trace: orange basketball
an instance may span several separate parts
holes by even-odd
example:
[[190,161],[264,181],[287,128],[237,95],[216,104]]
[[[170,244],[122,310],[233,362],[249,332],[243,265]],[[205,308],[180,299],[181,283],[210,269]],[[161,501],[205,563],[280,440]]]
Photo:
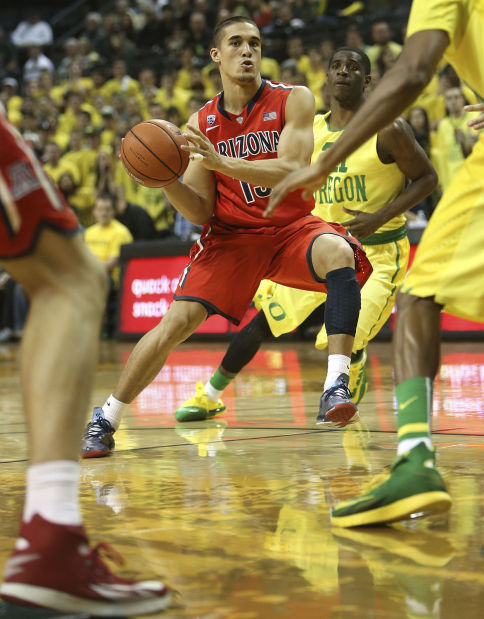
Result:
[[147,187],[156,188],[166,186],[173,182],[185,172],[189,162],[189,152],[181,150],[180,146],[189,144],[177,126],[167,121],[158,119],[151,119],[139,123],[130,129],[124,138],[121,145],[120,157],[128,174],[138,183]]

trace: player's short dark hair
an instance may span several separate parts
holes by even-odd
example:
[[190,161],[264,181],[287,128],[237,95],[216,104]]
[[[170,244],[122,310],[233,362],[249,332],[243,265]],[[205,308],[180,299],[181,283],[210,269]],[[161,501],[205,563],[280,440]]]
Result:
[[213,33],[212,39],[214,47],[218,47],[223,32],[227,27],[237,23],[248,23],[254,26],[259,30],[257,25],[251,18],[243,16],[237,15],[239,16],[233,16],[219,22],[215,27]]
[[369,75],[371,72],[371,63],[369,58],[366,53],[362,50],[358,48],[350,46],[343,46],[336,49],[333,53],[329,61],[328,66],[330,66],[334,57],[336,53],[343,51],[348,51],[353,52],[359,55],[361,59],[361,63],[363,66],[366,75]]

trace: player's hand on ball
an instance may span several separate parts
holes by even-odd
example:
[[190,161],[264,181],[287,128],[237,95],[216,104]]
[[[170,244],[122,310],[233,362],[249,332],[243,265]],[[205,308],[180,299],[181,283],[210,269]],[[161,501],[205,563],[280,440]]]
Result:
[[182,149],[189,152],[190,159],[196,161],[201,161],[206,169],[216,169],[218,165],[220,157],[210,141],[200,130],[192,125],[187,124],[186,129],[183,134],[189,142],[188,146],[182,146]]

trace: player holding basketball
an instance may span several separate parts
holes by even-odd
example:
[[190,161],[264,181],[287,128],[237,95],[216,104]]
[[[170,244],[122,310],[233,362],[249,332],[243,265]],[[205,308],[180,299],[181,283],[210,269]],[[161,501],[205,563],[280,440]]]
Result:
[[[436,468],[430,433],[432,382],[438,369],[440,353],[440,313],[442,309],[458,316],[479,321],[484,321],[484,288],[482,280],[484,265],[484,135],[482,133],[471,154],[465,161],[439,202],[419,245],[414,262],[397,298],[398,312],[394,344],[394,358],[398,412],[398,456],[393,463],[390,477],[367,494],[341,504],[333,510],[332,521],[339,526],[354,526],[388,522],[450,509],[451,499]],[[310,192],[322,185],[332,169],[372,135],[410,105],[431,79],[442,56],[451,63],[459,75],[480,97],[484,98],[484,0],[413,0],[404,48],[394,67],[386,73],[366,104],[360,108],[339,140],[310,167],[294,172],[274,190],[269,213],[280,204],[286,194],[298,187],[307,187]]]
[[[386,322],[392,311],[397,290],[405,275],[409,256],[409,245],[403,213],[428,195],[437,185],[437,176],[425,153],[418,145],[408,124],[400,118],[374,136],[336,169],[332,171],[325,186],[315,193],[316,205],[312,213],[325,220],[341,222],[361,241],[373,266],[373,271],[361,294],[362,304],[357,327],[349,375],[353,401],[358,404],[366,390],[366,346]],[[225,409],[220,400],[222,391],[258,350],[265,336],[291,332],[326,299],[325,293],[296,290],[267,281],[261,283],[254,300],[261,312],[234,337],[220,366],[205,386],[197,384],[197,393],[174,413],[179,422],[211,418]],[[365,87],[370,81],[370,60],[361,50],[346,47],[336,50],[329,64],[327,83],[331,99],[329,113],[316,116],[314,123],[315,142],[313,160],[334,143],[365,100]],[[324,326],[317,338],[316,348],[327,347],[327,337]],[[413,181],[405,187],[405,178]]]
[[163,320],[137,343],[123,371],[116,389],[102,408],[97,407],[85,433],[83,452],[84,457],[107,455],[114,447],[113,434],[119,425],[122,405],[131,402],[157,375],[170,351],[189,336],[211,313],[218,313],[237,323],[241,320],[263,278],[314,291],[327,291],[326,320],[329,344],[328,372],[318,418],[344,423],[358,416],[357,409],[350,399],[348,371],[360,306],[360,286],[370,275],[371,267],[359,243],[340,226],[332,226],[311,215],[314,200],[303,201],[299,191],[287,197],[280,211],[272,218],[263,218],[271,188],[293,169],[309,161],[312,149],[313,96],[307,88],[279,85],[263,80],[260,75],[261,41],[259,30],[253,21],[244,17],[233,17],[220,23],[215,30],[211,58],[220,68],[224,90],[190,119],[188,136],[192,155],[201,153],[203,161],[191,161],[182,182],[177,181],[165,189],[170,202],[191,222],[205,225],[201,237],[192,249],[189,264],[181,276],[174,300]]
[[113,616],[150,613],[165,608],[169,602],[168,592],[162,583],[133,581],[116,577],[103,562],[97,548],[91,549],[81,521],[78,493],[79,479],[79,444],[91,389],[107,284],[104,270],[83,243],[78,222],[69,208],[48,180],[33,153],[0,111],[0,263],[24,288],[30,299],[30,310],[21,345],[21,373],[24,401],[29,425],[30,463],[27,472],[26,494],[21,526],[15,550],[6,564],[4,581],[0,588],[0,594],[6,601],[92,615]]

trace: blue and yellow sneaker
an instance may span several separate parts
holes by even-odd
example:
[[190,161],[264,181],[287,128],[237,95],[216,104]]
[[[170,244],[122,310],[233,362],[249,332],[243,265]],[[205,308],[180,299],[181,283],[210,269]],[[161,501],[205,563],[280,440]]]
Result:
[[[361,496],[342,502],[332,510],[331,521],[333,525],[340,527],[349,527],[381,524],[420,517],[446,511],[450,508],[452,501],[446,490],[445,483],[435,467],[435,451],[429,449],[422,441],[416,447],[395,459],[391,467],[391,472],[387,479]],[[382,476],[378,476],[373,482],[378,482]]]
[[115,445],[115,441],[113,437],[115,430],[109,421],[105,419],[102,407],[94,407],[92,419],[88,424],[83,435],[81,458],[102,457],[109,455],[114,449]]
[[368,388],[366,370],[367,353],[365,348],[363,349],[358,359],[350,364],[349,373],[349,387],[352,399],[357,406],[366,393]]
[[346,373],[341,373],[332,386],[321,395],[319,411],[316,420],[316,424],[326,424],[341,428],[360,419],[357,407],[351,400],[351,394],[348,385],[349,377]]
[[221,399],[217,401],[209,400],[202,382],[196,382],[196,395],[185,402],[175,411],[175,417],[178,422],[201,421],[223,414],[226,408]]

